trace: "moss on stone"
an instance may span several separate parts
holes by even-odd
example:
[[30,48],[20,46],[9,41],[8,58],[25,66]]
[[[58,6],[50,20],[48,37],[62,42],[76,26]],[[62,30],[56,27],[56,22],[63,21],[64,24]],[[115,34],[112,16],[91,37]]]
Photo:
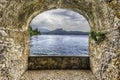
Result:
[[22,5],[24,6],[20,9],[19,13],[18,20],[23,22],[24,21],[34,12],[38,10],[40,8],[41,8],[42,3],[40,2],[35,2],[37,3],[33,3],[26,6]]
[[120,19],[120,12],[116,12],[118,11],[114,12],[114,15],[118,18]]
[[31,5],[29,5],[29,6],[21,8],[20,13],[19,11],[19,16],[18,17],[19,21],[25,21],[26,15],[28,17],[30,14],[34,12],[33,6]]
[[100,44],[105,38],[105,33],[100,32],[96,32],[92,30],[91,30],[90,34],[90,38],[91,38],[98,44]]
[[116,3],[116,0],[110,0],[108,4],[114,11],[114,15],[118,18],[120,19],[120,5],[117,1]]

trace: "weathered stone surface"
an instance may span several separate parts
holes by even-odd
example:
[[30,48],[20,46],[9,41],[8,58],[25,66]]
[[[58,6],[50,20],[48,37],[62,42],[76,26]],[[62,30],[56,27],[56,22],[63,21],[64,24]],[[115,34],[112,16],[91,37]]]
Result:
[[41,70],[35,71],[36,70],[32,71],[28,71],[22,76],[20,80],[97,80],[95,76],[93,75],[91,71],[87,70],[70,70],[72,71],[68,70]]
[[91,39],[90,40],[90,45],[89,49],[91,70],[97,78],[99,80],[119,80],[120,78],[120,0],[0,0],[0,51],[0,80],[19,80],[21,76],[27,69],[27,62],[29,54],[29,34],[27,29],[32,18],[41,12],[51,9],[61,8],[70,9],[79,13],[83,15],[88,21],[92,30],[104,32],[106,33],[106,38],[102,43],[98,45]]
[[70,69],[68,70],[72,69],[70,70],[74,69],[83,70],[83,69],[87,70],[91,70],[90,69],[89,57],[87,55],[86,57],[82,56],[30,56],[28,60],[29,64],[28,62],[28,69],[31,70],[42,70],[53,69],[51,70],[56,69]]

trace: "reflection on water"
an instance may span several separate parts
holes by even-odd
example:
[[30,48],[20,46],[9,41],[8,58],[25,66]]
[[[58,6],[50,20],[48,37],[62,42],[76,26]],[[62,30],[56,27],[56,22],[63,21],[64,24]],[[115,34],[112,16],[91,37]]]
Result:
[[88,54],[88,35],[39,35],[35,36],[32,36],[30,39],[30,51],[31,55],[52,55],[67,56],[87,56]]

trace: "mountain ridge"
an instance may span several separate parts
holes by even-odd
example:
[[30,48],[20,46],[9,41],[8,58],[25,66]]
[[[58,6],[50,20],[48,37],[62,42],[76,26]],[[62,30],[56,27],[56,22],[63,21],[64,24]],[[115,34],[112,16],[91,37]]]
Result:
[[41,34],[46,35],[88,35],[90,33],[88,32],[76,31],[68,31],[64,30],[61,28],[57,29],[56,29],[52,31],[45,32],[41,32]]

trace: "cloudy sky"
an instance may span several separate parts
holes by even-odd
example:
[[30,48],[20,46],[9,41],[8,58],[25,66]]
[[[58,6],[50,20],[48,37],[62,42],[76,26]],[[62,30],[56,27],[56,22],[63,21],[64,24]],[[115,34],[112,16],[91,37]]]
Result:
[[86,19],[81,15],[77,13],[70,10],[64,9],[55,9],[47,11],[46,11],[42,13],[41,13],[34,18],[31,22],[31,24],[30,24],[33,29],[37,28],[40,29],[54,30],[60,28],[61,28],[67,31],[81,31],[88,32],[90,29],[89,25]]

